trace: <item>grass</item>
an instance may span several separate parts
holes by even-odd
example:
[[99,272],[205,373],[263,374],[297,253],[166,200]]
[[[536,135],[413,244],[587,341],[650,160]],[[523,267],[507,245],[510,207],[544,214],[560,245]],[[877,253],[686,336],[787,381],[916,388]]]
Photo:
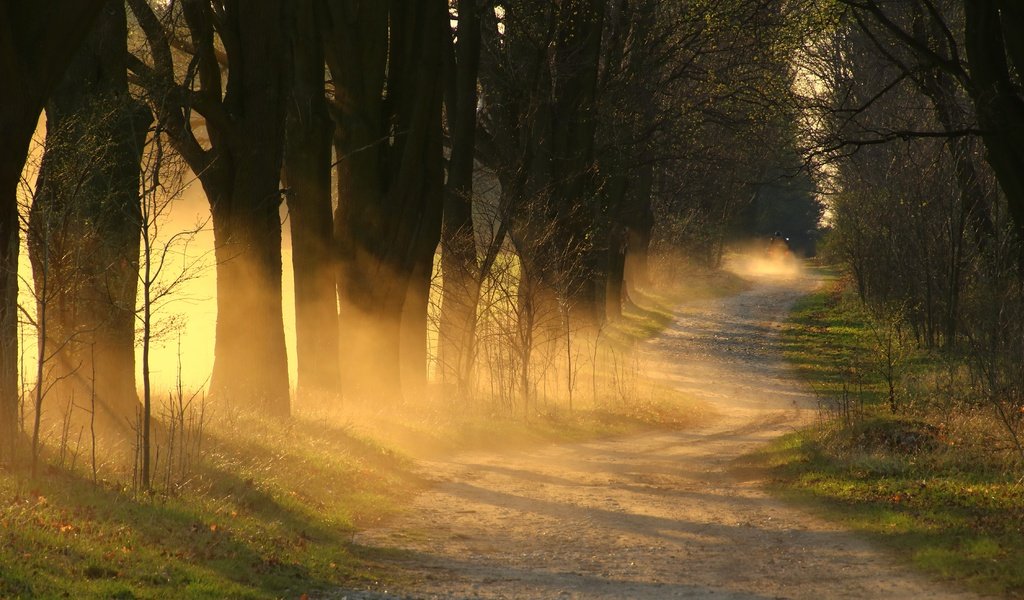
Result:
[[[865,374],[862,379],[864,410],[852,420],[833,418],[818,426],[783,437],[743,461],[763,469],[775,492],[804,504],[851,529],[866,534],[895,551],[898,556],[933,576],[956,582],[978,592],[1006,596],[1024,596],[1024,484],[1006,452],[993,451],[1000,433],[982,411],[963,410],[961,414],[943,413],[925,405],[893,416],[881,402],[881,380],[876,374]],[[821,394],[835,396],[844,392],[843,380],[871,348],[870,330],[837,281],[830,287],[800,302],[784,335],[787,355],[797,369]],[[906,369],[918,372],[941,367],[926,357],[914,356]],[[962,426],[968,420],[975,426]]]
[[219,428],[204,462],[187,483],[152,494],[138,494],[122,481],[112,480],[96,483],[74,472],[51,469],[32,482],[14,473],[0,473],[0,597],[151,598],[259,598],[296,597],[311,591],[371,580],[378,576],[350,540],[356,528],[378,521],[397,509],[401,497],[415,492],[421,485],[407,458],[342,429],[309,422],[283,428],[244,417],[236,426],[247,431],[244,436],[228,427]]
[[825,288],[797,300],[782,339],[782,349],[788,361],[795,366],[801,376],[823,394],[840,392],[846,368],[856,363],[869,346],[869,337],[862,313],[854,308],[853,302],[845,296],[843,287],[833,274],[825,274]]

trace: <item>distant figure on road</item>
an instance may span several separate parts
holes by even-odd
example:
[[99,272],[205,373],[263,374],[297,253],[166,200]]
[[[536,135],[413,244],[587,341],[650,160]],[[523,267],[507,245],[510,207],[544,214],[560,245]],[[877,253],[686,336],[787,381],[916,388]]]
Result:
[[776,231],[769,241],[767,252],[769,257],[773,259],[782,259],[787,257],[790,253],[789,240],[783,236],[780,231]]

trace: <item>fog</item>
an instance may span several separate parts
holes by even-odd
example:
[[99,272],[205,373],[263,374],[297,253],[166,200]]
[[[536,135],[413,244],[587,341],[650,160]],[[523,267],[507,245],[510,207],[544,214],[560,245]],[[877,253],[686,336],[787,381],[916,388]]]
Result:
[[[511,247],[503,251],[483,283],[477,317],[475,357],[469,399],[453,387],[440,385],[438,330],[441,280],[436,256],[430,297],[427,301],[425,348],[414,352],[403,351],[404,411],[450,411],[467,402],[484,411],[527,416],[532,413],[586,408],[603,410],[611,404],[657,405],[668,392],[653,381],[636,339],[667,325],[673,302],[708,293],[716,284],[685,257],[666,252],[652,263],[661,264],[671,285],[654,285],[651,289],[671,290],[666,296],[635,291],[627,301],[625,322],[607,325],[598,330],[577,326],[567,327],[562,306],[534,298],[528,337],[521,326],[520,263]],[[214,236],[208,201],[198,181],[189,173],[174,190],[169,209],[161,220],[155,248],[162,248],[171,238],[205,224],[197,233],[186,235],[187,245],[176,246],[156,286],[166,285],[185,275],[153,315],[155,335],[150,348],[150,375],[155,403],[164,403],[173,390],[180,389],[187,396],[208,391],[213,368],[217,310],[217,267],[214,256]],[[282,295],[283,321],[293,408],[305,413],[337,410],[337,393],[318,398],[297,398],[295,298],[288,213],[283,201],[280,210],[282,241]],[[727,256],[727,269],[741,277],[800,275],[801,267],[794,255],[770,256],[764,239],[737,245]],[[380,406],[346,398],[344,419],[391,430],[394,436],[418,439],[405,425],[381,417]],[[21,328],[21,372],[23,394],[35,385],[38,346],[34,327],[26,322]],[[32,271],[23,235],[20,265],[20,298],[25,314],[34,319],[37,307],[33,297]],[[343,369],[349,376],[372,381],[381,364],[377,357],[343,353]],[[42,147],[36,143],[25,172],[22,202],[26,215]],[[141,335],[136,334],[136,384],[141,395],[143,365]],[[371,332],[396,325],[363,320],[360,329]],[[341,331],[343,348],[353,331]],[[239,335],[257,335],[256,327]],[[659,269],[652,265],[652,275],[657,278]],[[337,321],[323,326],[337,327]]]
[[804,271],[804,263],[791,251],[774,253],[769,250],[767,240],[757,239],[741,243],[733,244],[727,266],[729,270],[742,277],[772,276],[789,278],[801,276]]

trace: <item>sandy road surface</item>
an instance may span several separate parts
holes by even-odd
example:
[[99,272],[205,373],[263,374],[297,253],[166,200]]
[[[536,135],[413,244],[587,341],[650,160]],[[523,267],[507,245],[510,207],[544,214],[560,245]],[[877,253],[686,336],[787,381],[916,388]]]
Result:
[[423,465],[438,483],[416,499],[410,514],[385,528],[360,533],[357,543],[406,550],[395,567],[408,576],[408,589],[338,594],[352,598],[871,598],[971,598],[895,566],[892,557],[853,535],[767,496],[757,484],[729,467],[732,459],[812,418],[813,399],[784,366],[777,348],[777,332],[793,301],[815,284],[814,280],[761,277],[750,292],[682,309],[677,321],[650,349],[674,384],[711,402],[721,415],[706,427],[682,432],[648,434],[625,439],[556,446],[506,455],[476,454]]

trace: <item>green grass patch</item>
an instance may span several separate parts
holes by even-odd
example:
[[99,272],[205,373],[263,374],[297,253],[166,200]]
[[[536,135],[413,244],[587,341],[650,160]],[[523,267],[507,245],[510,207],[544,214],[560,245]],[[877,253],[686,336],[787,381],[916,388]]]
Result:
[[803,378],[811,384],[820,395],[840,395],[854,384],[873,397],[880,393],[882,385],[881,375],[867,364],[872,351],[872,337],[866,321],[866,316],[839,280],[833,274],[825,273],[824,284],[821,289],[798,300],[794,307],[789,321],[783,330],[781,341],[784,355]]
[[[1019,480],[988,460],[980,462],[946,446],[908,453],[861,448],[851,442],[849,430],[810,430],[785,436],[748,459],[751,464],[765,469],[773,490],[883,544],[915,566],[935,576],[961,583],[980,593],[1014,596],[1024,593],[1024,489]],[[892,427],[884,421],[876,426]]]
[[[955,581],[981,593],[1009,596],[1024,595],[1024,484],[1003,455],[946,427],[952,416],[925,407],[892,415],[881,401],[885,387],[882,377],[869,366],[876,339],[863,314],[836,280],[830,286],[798,303],[784,335],[786,356],[819,394],[833,400],[859,386],[865,407],[852,418],[835,410],[826,424],[780,438],[762,450],[741,460],[745,466],[760,469],[776,493],[798,502],[893,549],[902,559],[935,576]],[[917,355],[906,358],[905,372],[918,372],[941,368],[929,356]]]
[[0,472],[0,598],[68,597],[85,598],[262,598],[295,597],[317,590],[355,584],[378,577],[349,542],[356,527],[381,520],[397,509],[401,496],[413,493],[420,485],[408,459],[342,429],[306,422],[285,427],[246,418],[234,425],[213,431],[208,455],[187,481],[151,494],[135,493],[125,481],[108,480],[97,483],[77,473],[48,469],[33,482],[16,473]]

